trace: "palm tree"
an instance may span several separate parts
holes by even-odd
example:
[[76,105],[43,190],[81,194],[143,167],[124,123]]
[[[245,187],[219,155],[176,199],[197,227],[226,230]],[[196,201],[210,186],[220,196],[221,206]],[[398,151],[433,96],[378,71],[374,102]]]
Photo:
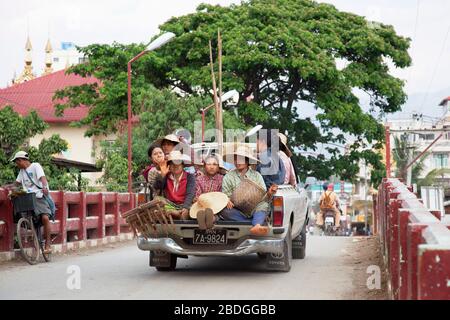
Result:
[[419,188],[423,186],[433,186],[438,184],[437,181],[438,177],[443,178],[445,174],[450,174],[450,168],[441,168],[439,169],[434,169],[429,172],[423,179],[419,179],[417,183],[417,184]]
[[[405,182],[407,179],[407,171],[406,167],[419,153],[417,147],[409,144],[406,133],[400,137],[396,136],[394,138],[394,142],[393,157],[396,164],[395,176],[404,180]],[[423,170],[424,168],[424,161],[429,154],[424,154],[412,167],[412,176],[411,183],[417,183],[419,179],[418,178]]]

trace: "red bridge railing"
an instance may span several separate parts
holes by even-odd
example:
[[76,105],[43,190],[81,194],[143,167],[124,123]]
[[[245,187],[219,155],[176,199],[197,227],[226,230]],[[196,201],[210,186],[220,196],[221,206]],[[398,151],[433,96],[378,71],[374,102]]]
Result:
[[[128,233],[132,232],[125,220],[121,217],[121,213],[125,212],[135,207],[137,203],[137,198],[136,194],[106,192],[102,193],[68,192],[60,191],[50,192],[55,202],[57,208],[55,222],[52,222],[51,231],[54,244],[62,245],[62,252],[66,251],[68,243],[93,239],[102,239],[109,236],[117,236],[123,233]],[[15,228],[11,201],[7,197],[7,191],[0,188],[0,252],[14,251],[14,236]]]
[[427,210],[419,198],[401,182],[397,179],[385,179],[380,186],[375,208],[376,216],[376,228],[381,238],[382,248],[389,276],[390,290],[393,299],[408,300],[443,299],[450,299],[450,225],[440,221],[440,213]]

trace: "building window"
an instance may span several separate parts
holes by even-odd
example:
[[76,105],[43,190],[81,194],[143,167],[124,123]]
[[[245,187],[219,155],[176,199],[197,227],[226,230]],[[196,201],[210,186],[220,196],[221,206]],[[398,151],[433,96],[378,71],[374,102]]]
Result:
[[79,62],[78,60],[79,64],[80,64],[84,63],[88,61],[88,58],[86,57],[79,57]]
[[435,134],[420,134],[420,137],[424,140],[428,141],[430,140],[434,140],[435,138]]
[[447,168],[448,166],[448,154],[440,153],[439,154],[435,154],[433,155],[434,163],[434,167],[438,169],[441,168]]
[[58,57],[54,57],[56,58],[53,58],[53,62],[59,62],[59,58]]

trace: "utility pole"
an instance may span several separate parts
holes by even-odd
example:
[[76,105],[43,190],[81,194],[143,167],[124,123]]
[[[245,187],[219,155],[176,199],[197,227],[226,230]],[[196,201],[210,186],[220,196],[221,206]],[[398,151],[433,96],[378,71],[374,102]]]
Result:
[[390,140],[390,129],[388,125],[386,126],[385,127],[385,145],[386,151],[385,149],[386,167],[386,178],[390,178],[391,176],[391,161],[390,157],[391,153]]
[[[414,149],[412,145],[411,136],[413,135],[409,135],[407,136],[408,148],[408,159],[411,161],[414,155],[413,153]],[[406,184],[407,186],[411,186],[412,182],[412,166],[409,166],[407,170],[406,180]]]
[[365,159],[364,164],[364,176],[365,182],[364,180],[365,186],[364,188],[365,190],[364,194],[365,198],[365,234],[368,235],[368,229],[367,231],[368,225],[368,209],[367,198],[368,193],[367,174],[367,162]]

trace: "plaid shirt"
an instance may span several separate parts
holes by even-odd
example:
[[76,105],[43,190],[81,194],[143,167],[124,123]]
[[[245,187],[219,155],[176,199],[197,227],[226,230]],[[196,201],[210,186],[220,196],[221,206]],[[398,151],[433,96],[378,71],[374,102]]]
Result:
[[195,198],[198,198],[201,194],[211,192],[221,192],[222,190],[222,185],[223,177],[221,174],[217,174],[211,178],[205,174],[204,175],[200,175],[196,177],[196,193]]

